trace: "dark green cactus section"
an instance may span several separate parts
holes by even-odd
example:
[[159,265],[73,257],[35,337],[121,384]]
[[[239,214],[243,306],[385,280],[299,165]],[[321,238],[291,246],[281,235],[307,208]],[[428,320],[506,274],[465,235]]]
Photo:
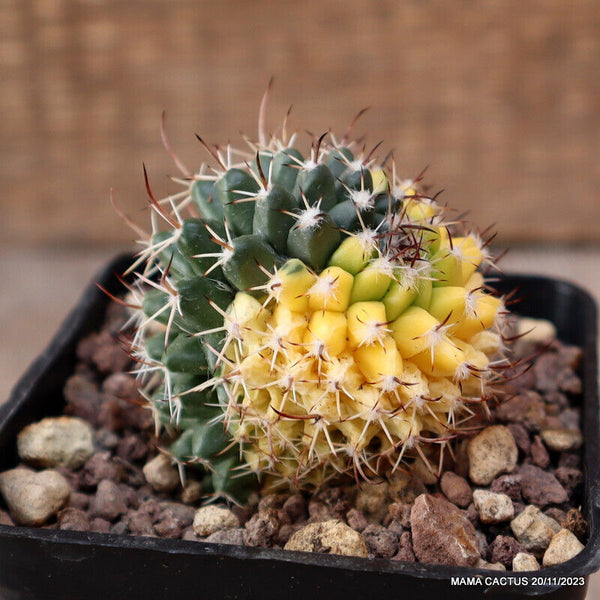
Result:
[[273,158],[271,169],[271,183],[280,185],[285,188],[288,192],[293,193],[297,178],[304,159],[301,153],[293,147],[289,147],[276,153]]
[[290,230],[287,243],[289,256],[298,258],[318,272],[322,270],[326,265],[329,258],[341,241],[341,235],[334,222],[329,215],[324,215],[317,224],[305,227],[295,226]]
[[223,268],[225,278],[238,290],[249,290],[254,287],[264,285],[268,279],[268,273],[273,273],[275,267],[279,266],[283,262],[281,258],[263,238],[257,235],[244,235],[233,240],[233,251]]
[[[297,258],[298,268],[322,271],[346,234],[379,224],[391,208],[398,208],[386,193],[371,199],[373,181],[367,166],[357,168],[353,152],[346,146],[329,147],[307,162],[301,152],[293,147],[270,147],[258,150],[251,161],[224,170],[213,178],[204,174],[190,184],[190,199],[200,217],[186,218],[171,231],[155,233],[151,241],[153,251],[149,260],[160,289],[150,288],[143,294],[144,319],[164,328],[162,332],[148,334],[144,341],[145,356],[165,370],[164,385],[151,393],[159,420],[180,432],[170,449],[176,459],[200,471],[204,492],[244,501],[257,484],[256,477],[240,467],[240,447],[234,444],[224,422],[225,408],[229,403],[226,386],[220,386],[227,334],[227,310],[239,290],[264,298],[269,277],[290,258]],[[363,193],[360,203],[352,192]]]
[[259,186],[255,178],[247,172],[238,168],[231,168],[215,183],[215,193],[224,210],[224,216],[231,230],[237,235],[252,234],[253,217],[255,208],[255,198],[252,196],[258,194]]
[[283,187],[275,184],[266,195],[257,199],[253,220],[253,233],[266,241],[280,254],[286,254],[288,232],[295,222],[294,217],[290,215],[298,208],[297,200]]
[[335,183],[335,179],[330,170],[324,163],[311,168],[301,170],[297,177],[295,195],[299,200],[303,196],[311,207],[318,205],[322,211],[329,211],[337,202]]

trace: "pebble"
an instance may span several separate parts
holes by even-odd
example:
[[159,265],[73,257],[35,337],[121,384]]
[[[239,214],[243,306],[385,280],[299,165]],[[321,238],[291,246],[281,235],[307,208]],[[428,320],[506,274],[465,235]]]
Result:
[[510,474],[506,475],[502,475],[494,479],[490,487],[490,491],[505,494],[515,502],[519,502],[522,500],[521,487],[521,476],[518,474]]
[[326,522],[309,524],[303,527],[293,534],[284,547],[285,550],[312,552],[322,552],[338,555],[368,557],[368,552],[366,544],[361,534],[339,520],[331,520]]
[[216,531],[207,537],[204,541],[214,543],[233,545],[243,545],[244,541],[244,529],[240,527],[232,527],[234,528],[223,529]]
[[471,502],[473,495],[472,489],[466,480],[462,477],[451,471],[446,471],[442,476],[440,480],[440,488],[449,501],[461,508],[466,508]]
[[356,531],[361,532],[368,526],[368,522],[365,516],[362,512],[354,508],[349,510],[346,516],[346,519],[349,526]]
[[541,431],[541,436],[544,443],[551,451],[562,452],[576,450],[581,447],[583,440],[582,435],[579,431],[563,428],[558,429],[545,429]]
[[22,468],[16,468],[0,474],[0,493],[4,498],[12,519],[18,524],[26,526],[37,526],[42,525],[57,514],[60,509],[68,502],[71,490],[68,481],[55,470],[46,470],[39,472],[35,472]]
[[160,492],[171,492],[176,489],[180,482],[179,472],[172,466],[170,457],[163,454],[159,454],[144,465],[143,469],[143,473],[147,481],[154,490]]
[[526,428],[521,425],[517,423],[509,423],[507,426],[513,435],[518,448],[524,455],[528,455],[530,451],[531,444],[528,432]]
[[199,508],[195,513],[193,523],[193,528],[197,535],[202,536],[207,536],[219,530],[223,529],[239,527],[239,521],[232,511],[224,507],[209,505]]
[[509,521],[514,518],[514,510],[512,501],[507,495],[483,490],[475,490],[473,493],[473,501],[478,511],[479,517],[482,523],[487,524],[494,524]]
[[261,547],[268,547],[277,533],[280,524],[277,518],[277,513],[275,509],[270,509],[255,514],[245,523],[244,540],[244,544],[248,546]]
[[535,344],[544,343],[556,337],[556,328],[550,321],[543,319],[538,319],[526,317],[520,317],[517,322],[517,335],[519,335],[519,342]]
[[410,532],[407,531],[400,534],[398,544],[398,552],[390,559],[395,561],[412,562],[416,562],[416,557],[413,550],[412,537]]
[[536,571],[540,569],[540,566],[536,558],[531,554],[524,552],[518,552],[513,559],[512,566],[513,571],[519,572],[526,571]]
[[524,551],[524,548],[514,537],[505,535],[498,535],[492,542],[489,547],[490,561],[493,563],[502,563],[506,568],[510,568],[513,562],[514,557],[519,553]]
[[579,554],[584,547],[583,545],[572,532],[567,529],[562,529],[554,535],[548,547],[543,556],[542,565],[547,567],[563,563]]
[[561,527],[556,521],[546,515],[536,506],[528,505],[525,510],[511,521],[510,526],[516,538],[523,546],[527,550],[535,554],[545,551],[555,533],[559,531]]
[[181,493],[181,501],[186,504],[194,504],[200,500],[202,496],[202,486],[200,482],[196,480],[187,480],[186,484]]
[[112,459],[109,452],[102,452],[92,455],[86,462],[80,474],[80,479],[82,486],[90,488],[96,487],[102,479],[108,479],[115,482],[120,482],[124,477],[124,470],[123,466],[117,463]]
[[423,494],[416,499],[411,511],[412,537],[414,553],[421,562],[462,566],[473,566],[480,557],[479,546],[474,527],[459,508],[442,498],[426,494]]
[[73,507],[69,507],[60,511],[58,515],[58,525],[60,530],[79,531],[89,531],[90,527],[88,516],[85,511]]
[[283,510],[287,513],[293,522],[296,522],[305,518],[307,509],[306,501],[303,495],[298,493],[292,495],[286,500],[282,506]]
[[497,425],[486,428],[469,441],[468,451],[470,464],[469,476],[472,482],[478,485],[489,485],[499,474],[513,471],[517,463],[518,451],[514,438],[507,426]]
[[539,435],[535,435],[530,447],[530,453],[532,462],[537,466],[543,469],[547,468],[550,464],[550,457],[546,448]]
[[98,483],[97,491],[90,501],[90,513],[92,517],[98,517],[109,521],[113,521],[119,516],[127,512],[127,507],[123,493],[120,487],[113,481],[106,479]]
[[496,412],[497,418],[502,421],[519,423],[530,431],[538,431],[546,427],[547,417],[544,401],[540,395],[533,391],[523,391],[516,396],[502,403],[498,408]]
[[568,501],[568,495],[566,491],[553,474],[543,470],[531,464],[525,464],[520,470],[520,474],[522,479],[521,486],[521,492],[526,501],[539,507],[544,507],[550,504],[559,504]]
[[88,423],[76,417],[62,416],[58,417],[48,417],[26,427],[18,434],[17,443],[19,456],[23,462],[38,468],[50,468],[60,466],[75,469],[79,468],[92,456],[94,449],[92,428]]
[[90,521],[90,531],[98,533],[110,533],[111,529],[111,522],[102,518],[95,518]]
[[499,571],[506,571],[505,565],[499,562],[492,563],[488,562],[481,558],[480,557],[474,565],[475,568],[492,570]]
[[564,467],[558,467],[554,472],[555,477],[564,488],[569,496],[570,498],[580,484],[582,486],[584,479],[583,472],[579,469]]
[[396,554],[398,549],[399,534],[395,532],[390,531],[381,525],[375,524],[370,524],[362,531],[362,535],[367,547],[368,553],[377,558],[390,558]]

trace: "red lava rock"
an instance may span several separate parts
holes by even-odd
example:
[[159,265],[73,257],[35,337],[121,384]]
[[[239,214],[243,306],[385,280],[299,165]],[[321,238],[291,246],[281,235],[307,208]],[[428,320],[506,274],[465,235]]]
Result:
[[89,530],[92,532],[101,533],[110,533],[111,525],[110,521],[106,520],[102,518],[94,518],[90,520]]
[[560,413],[559,417],[561,426],[574,431],[580,431],[580,423],[581,419],[580,412],[577,408],[567,408]]
[[542,508],[550,504],[560,504],[568,500],[568,496],[566,491],[553,474],[545,471],[531,464],[521,466],[520,473],[522,480],[521,489],[523,497],[530,503]]
[[273,540],[278,546],[283,547],[287,543],[294,533],[295,533],[304,525],[300,523],[296,523],[294,524],[283,524],[279,529]]
[[395,561],[410,562],[415,562],[416,558],[413,549],[412,537],[410,532],[404,532],[399,536],[398,547],[398,552],[390,559]]
[[109,396],[102,404],[97,419],[99,426],[111,431],[119,432],[124,428],[125,424],[124,417],[123,419],[122,401],[115,397]]
[[525,510],[526,506],[523,502],[519,502],[513,501],[514,515],[515,517]]
[[478,542],[473,525],[456,506],[445,500],[424,493],[416,499],[411,512],[413,550],[420,562],[461,566],[472,566],[480,557]]
[[69,506],[73,508],[84,510],[88,509],[90,497],[86,494],[81,492],[71,492],[69,500]]
[[128,524],[129,529],[133,535],[147,536],[154,534],[153,521],[149,514],[138,509],[137,511],[130,511],[126,516],[125,520]]
[[105,428],[97,429],[96,437],[96,441],[98,446],[106,450],[114,450],[117,446],[119,442],[119,436],[113,431],[109,430]]
[[475,528],[480,526],[479,512],[472,501],[467,508],[463,512],[464,515]]
[[121,490],[117,484],[110,480],[104,479],[98,485],[96,495],[91,498],[90,505],[90,514],[94,517],[99,517],[111,521],[115,519],[119,516],[127,512],[127,506]]
[[558,386],[556,378],[556,374],[560,366],[558,354],[551,352],[546,352],[537,357],[533,366],[532,370],[535,376],[535,388],[542,392],[553,392],[558,390]]
[[459,507],[464,508],[468,506],[472,499],[472,490],[466,479],[457,475],[451,471],[447,471],[441,476],[440,485],[442,491],[448,500]]
[[308,506],[309,522],[322,522],[330,520],[334,517],[333,516],[330,511],[326,504],[317,500],[313,499],[309,501]]
[[139,395],[138,386],[135,377],[125,373],[113,373],[104,380],[102,384],[102,390],[108,394],[115,396],[122,399],[130,399],[137,398]]
[[281,509],[277,509],[276,513],[277,515],[277,521],[279,522],[280,526],[292,524],[292,520],[290,516],[282,507]]
[[564,393],[557,391],[544,394],[544,399],[547,405],[555,406],[559,409],[562,410],[568,407],[569,403],[567,396]]
[[362,535],[365,541],[369,555],[379,558],[390,558],[396,554],[398,547],[399,535],[396,533],[387,529],[381,525],[375,524],[370,524],[363,530]]
[[[523,367],[518,367],[515,369],[510,369],[506,371],[507,381],[503,385],[503,389],[509,394],[513,394],[518,393],[522,390],[529,390],[535,387],[535,375],[531,368],[523,372]],[[531,354],[526,351],[521,355],[526,356]]]
[[576,468],[580,467],[581,463],[581,459],[580,455],[576,452],[562,452],[559,457],[558,463],[558,467]]
[[98,413],[101,406],[102,397],[98,390],[97,384],[80,374],[75,374],[67,379],[63,389],[63,394],[66,400],[65,414],[81,418],[87,421],[93,425],[97,424]]
[[556,376],[556,381],[560,391],[575,395],[581,394],[583,389],[581,380],[571,367],[564,367]]
[[346,519],[349,526],[356,531],[361,532],[368,526],[368,522],[364,514],[360,511],[354,508],[352,508],[347,512]]
[[497,493],[502,493],[508,496],[514,501],[522,501],[521,486],[521,476],[518,474],[506,474],[498,477],[491,483],[490,491]]
[[137,492],[134,487],[128,485],[120,482],[119,486],[126,504],[130,508],[138,509],[140,505],[140,501]]
[[556,507],[550,507],[544,511],[544,515],[545,514],[559,523],[563,521],[567,514],[562,510]]
[[121,438],[118,443],[116,448],[116,452],[119,457],[129,462],[144,462],[148,455],[148,446],[138,435],[130,434]]
[[578,487],[583,484],[584,479],[583,472],[579,469],[564,467],[559,467],[553,472],[556,478],[565,489],[570,498],[576,491]]
[[508,569],[512,567],[512,561],[515,555],[521,552],[526,552],[525,548],[512,536],[498,535],[489,546],[490,560],[489,562],[494,563],[498,562],[504,565]]
[[58,515],[58,525],[60,530],[79,531],[89,531],[90,525],[88,517],[85,511],[77,508],[69,507],[62,510]]
[[391,503],[388,507],[388,512],[383,522],[384,526],[388,526],[393,522],[398,522],[403,529],[410,529],[410,516],[412,505],[401,503]]
[[338,519],[343,519],[346,513],[351,506],[351,498],[344,488],[338,487],[334,487],[332,488],[325,488],[317,493],[316,497],[319,501],[323,502],[331,514],[331,518]]
[[576,370],[580,365],[583,358],[583,352],[582,348],[575,346],[565,345],[561,343],[558,347],[558,352],[560,364],[566,365]]
[[267,511],[255,514],[245,525],[245,529],[243,535],[244,544],[248,546],[257,546],[268,547],[275,536],[279,527],[279,524],[275,515],[272,511]]
[[262,497],[259,502],[257,508],[258,512],[263,512],[267,511],[271,509],[278,509],[282,507],[285,501],[286,497],[284,494],[269,494]]
[[123,467],[112,459],[109,452],[103,452],[92,455],[84,465],[80,474],[81,487],[90,488],[96,487],[100,481],[107,479],[116,483],[121,481],[124,477],[124,471]]
[[204,541],[214,543],[237,545],[243,545],[244,543],[245,530],[242,528],[229,528],[225,529],[219,530],[206,537]]
[[547,468],[550,464],[550,457],[548,452],[539,435],[535,435],[532,443],[531,444],[530,452],[532,461],[535,465],[543,469]]
[[131,358],[124,349],[122,343],[107,331],[101,331],[90,344],[91,348],[91,354],[90,359],[99,372],[106,374],[122,372],[127,370],[131,362]]
[[523,455],[528,455],[530,451],[530,447],[531,443],[527,429],[518,423],[509,423],[507,426],[511,432],[519,449]]
[[286,511],[294,523],[295,522],[306,519],[307,511],[307,502],[302,494],[297,493],[289,497],[284,503],[282,507],[284,511]]
[[522,423],[529,431],[537,431],[545,427],[547,422],[547,417],[542,397],[537,393],[533,391],[526,391],[500,404],[496,411],[496,416],[501,421]]
[[185,528],[180,520],[176,518],[173,514],[168,512],[163,514],[158,522],[154,526],[155,533],[161,537],[174,538],[180,538]]

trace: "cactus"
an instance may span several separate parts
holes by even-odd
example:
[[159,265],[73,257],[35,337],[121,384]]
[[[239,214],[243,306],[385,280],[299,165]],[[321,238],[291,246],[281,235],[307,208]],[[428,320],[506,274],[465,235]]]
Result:
[[419,456],[427,462],[433,448],[444,448],[464,427],[475,405],[482,404],[497,373],[493,357],[502,353],[501,320],[505,310],[502,300],[489,293],[479,267],[493,264],[484,243],[477,234],[445,219],[445,210],[422,188],[421,177],[408,182],[353,143],[326,135],[313,142],[307,157],[296,145],[296,136],[267,139],[263,132],[248,154],[208,148],[216,164],[191,174],[184,169],[183,192],[159,202],[151,195],[154,233],[131,270],[138,274],[134,292],[140,296],[139,325],[133,346],[147,395],[158,423],[180,432],[170,451],[178,461],[204,468],[205,482],[214,495],[242,499],[259,476],[272,485],[314,486],[348,474],[367,479],[384,475]]

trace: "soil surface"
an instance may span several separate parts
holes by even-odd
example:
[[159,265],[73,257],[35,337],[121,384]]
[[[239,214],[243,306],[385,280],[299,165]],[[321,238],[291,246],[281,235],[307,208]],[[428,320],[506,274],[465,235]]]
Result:
[[[454,459],[446,456],[444,474],[438,478],[420,461],[382,482],[340,485],[309,493],[254,494],[246,507],[206,503],[201,484],[189,470],[183,487],[179,470],[159,448],[162,443],[155,438],[152,414],[139,392],[120,328],[124,320],[123,309],[112,303],[102,329],[79,342],[77,366],[64,387],[66,421],[50,420],[43,427],[75,427],[69,438],[78,440],[72,449],[55,449],[52,460],[38,457],[36,427],[24,430],[19,438],[20,466],[0,475],[0,524],[38,525],[47,528],[158,537],[348,554],[399,561],[415,561],[499,569],[530,570],[568,560],[584,547],[588,527],[580,511],[583,482],[579,404],[582,386],[577,370],[582,356],[580,349],[552,340],[515,343],[516,357],[537,356],[530,369],[515,368],[486,413],[482,409],[479,428],[454,446]],[[18,504],[33,502],[22,495],[41,484],[55,490],[53,506],[33,517]],[[68,484],[66,494],[55,481],[57,472]],[[44,435],[56,438],[67,434],[54,432]],[[91,427],[90,441],[84,430]]]

